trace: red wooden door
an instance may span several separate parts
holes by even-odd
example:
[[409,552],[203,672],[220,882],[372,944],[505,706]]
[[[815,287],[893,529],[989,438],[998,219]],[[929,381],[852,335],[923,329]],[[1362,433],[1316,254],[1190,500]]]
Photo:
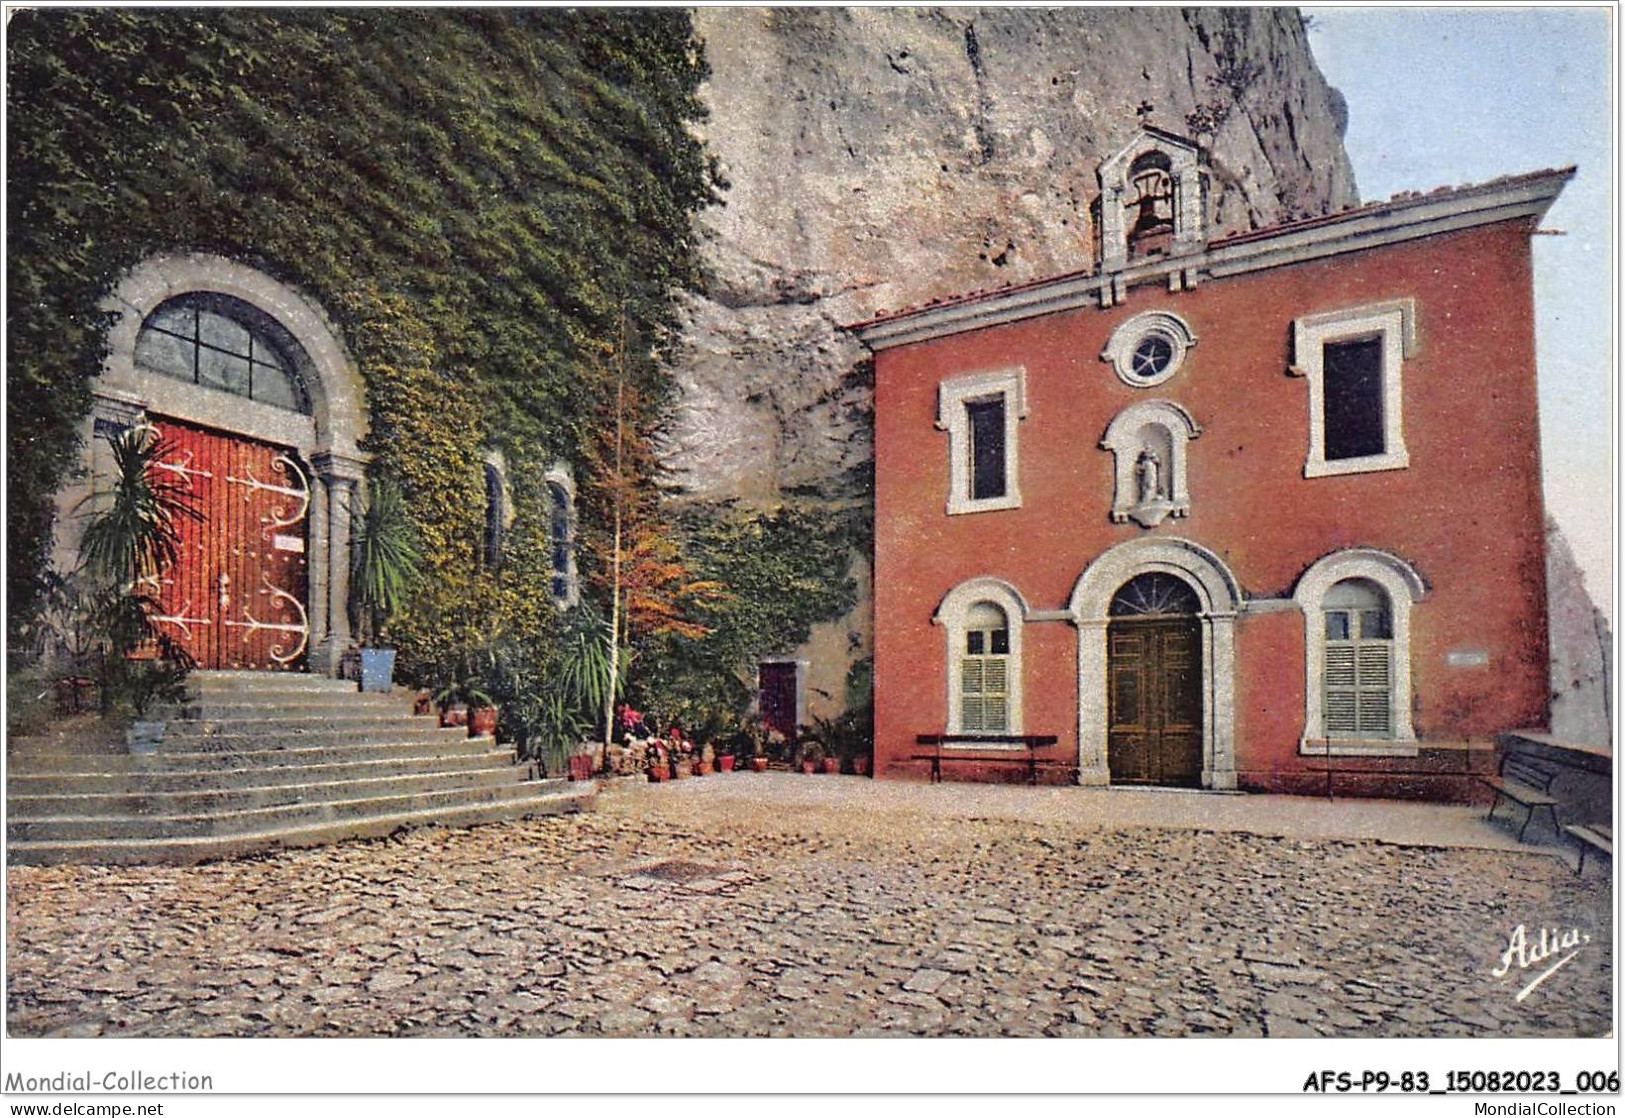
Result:
[[309,476],[290,451],[262,442],[165,419],[153,420],[168,448],[158,467],[189,487],[201,520],[181,520],[182,541],[178,563],[158,576],[161,626],[206,669],[293,670],[302,667],[309,637],[307,612],[307,526],[310,501]]
[[792,663],[763,663],[759,665],[760,710],[763,723],[769,730],[777,730],[789,740],[795,740],[797,717],[796,665]]

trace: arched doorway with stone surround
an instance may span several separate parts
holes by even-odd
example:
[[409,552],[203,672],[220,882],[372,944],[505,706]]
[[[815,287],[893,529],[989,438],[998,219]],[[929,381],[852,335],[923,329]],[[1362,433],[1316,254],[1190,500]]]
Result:
[[1200,787],[1225,791],[1236,787],[1234,743],[1234,622],[1243,600],[1239,585],[1220,557],[1198,544],[1178,537],[1152,537],[1127,541],[1101,554],[1080,574],[1067,608],[1078,634],[1078,692],[1079,784],[1093,785],[1112,783],[1109,760],[1110,706],[1108,694],[1109,634],[1113,603],[1135,578],[1152,574],[1171,575],[1194,595],[1194,609],[1187,611],[1197,626],[1192,662],[1199,664],[1200,680],[1197,686],[1201,749]]
[[[176,632],[228,634],[233,647],[253,637],[259,649],[225,660],[212,651],[209,666],[298,669],[331,676],[352,640],[348,617],[350,525],[367,459],[357,448],[367,426],[363,381],[324,311],[305,295],[262,272],[218,255],[186,254],[153,257],[127,272],[102,306],[114,315],[103,370],[92,384],[93,405],[84,430],[85,478],[59,493],[58,569],[74,567],[80,526],[76,510],[94,483],[107,432],[136,425],[153,425],[177,449],[163,467],[197,488],[206,510],[242,509],[215,517],[188,539],[185,562],[209,563],[205,573],[178,570],[174,581],[198,583],[186,590],[164,591]],[[223,558],[235,551],[250,552],[257,566]]]

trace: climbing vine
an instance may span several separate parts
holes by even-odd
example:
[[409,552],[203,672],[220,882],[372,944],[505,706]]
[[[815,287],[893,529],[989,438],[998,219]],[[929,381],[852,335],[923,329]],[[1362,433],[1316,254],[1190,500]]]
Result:
[[[713,201],[721,182],[691,127],[705,115],[696,93],[706,69],[687,14],[677,9],[99,9],[17,10],[9,26],[8,580],[13,634],[27,625],[42,599],[55,492],[71,467],[110,318],[100,305],[121,274],[156,253],[192,250],[240,259],[311,295],[336,322],[367,383],[374,468],[395,478],[406,494],[428,568],[417,597],[394,625],[407,675],[429,673],[493,630],[533,643],[552,630],[545,470],[585,446],[602,375],[589,356],[613,340],[623,316],[633,323],[648,408],[659,411],[670,392],[657,360],[675,330],[675,296],[701,281],[693,214]],[[483,457],[495,449],[507,460],[513,519],[503,561],[491,566],[481,554]]]

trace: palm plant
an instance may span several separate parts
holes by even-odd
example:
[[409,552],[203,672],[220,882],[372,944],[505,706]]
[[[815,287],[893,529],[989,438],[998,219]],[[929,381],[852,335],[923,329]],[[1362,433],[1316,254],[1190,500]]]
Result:
[[[84,616],[99,648],[99,680],[105,713],[127,702],[140,718],[153,702],[179,700],[186,675],[196,663],[186,651],[158,629],[152,618],[161,605],[152,588],[163,570],[177,561],[180,551],[180,521],[202,519],[188,484],[161,468],[174,446],[150,425],[138,425],[106,435],[112,455],[111,489],[92,495],[95,505],[80,540],[81,564],[93,587],[86,597]],[[131,657],[145,646],[156,652],[154,659],[138,661]]]
[[353,583],[354,598],[366,624],[364,642],[374,646],[381,640],[389,619],[405,605],[418,575],[420,559],[404,496],[398,484],[391,479],[375,475],[368,479],[366,506],[360,517],[355,540]]
[[181,519],[201,520],[189,485],[159,468],[174,446],[151,426],[135,426],[105,436],[111,448],[113,489],[91,497],[101,504],[88,521],[80,542],[81,561],[93,577],[134,593],[179,558]]

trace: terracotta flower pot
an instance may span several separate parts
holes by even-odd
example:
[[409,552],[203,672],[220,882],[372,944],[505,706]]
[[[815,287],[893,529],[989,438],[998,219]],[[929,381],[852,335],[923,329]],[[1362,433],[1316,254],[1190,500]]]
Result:
[[498,715],[497,709],[493,707],[479,707],[472,710],[469,715],[468,725],[470,737],[474,737],[494,735],[497,723]]
[[428,691],[418,693],[414,700],[413,713],[417,716],[426,716],[432,714],[434,710],[433,698]]
[[766,772],[768,768],[768,759],[764,756],[755,756],[751,758],[751,771],[758,773]]
[[591,779],[593,763],[593,757],[589,754],[575,754],[568,758],[569,774],[571,781],[585,781]]
[[720,772],[725,773],[732,772],[734,768],[735,758],[732,754],[723,754],[717,758],[717,762]]
[[826,774],[838,774],[840,770],[840,759],[837,757],[825,757],[822,762],[822,772]]
[[713,770],[711,762],[701,760],[694,763],[694,775],[699,776],[710,775]]
[[803,760],[801,763],[801,771],[805,774],[811,775],[818,771],[818,763],[811,760]]
[[440,715],[440,725],[445,728],[459,727],[467,725],[468,715],[466,708],[460,705],[452,705],[441,709]]
[[868,776],[870,772],[870,758],[863,756],[855,756],[853,759],[853,765],[854,773],[859,776]]
[[649,782],[656,783],[667,781],[669,774],[668,765],[662,762],[656,761],[650,763],[647,773]]

